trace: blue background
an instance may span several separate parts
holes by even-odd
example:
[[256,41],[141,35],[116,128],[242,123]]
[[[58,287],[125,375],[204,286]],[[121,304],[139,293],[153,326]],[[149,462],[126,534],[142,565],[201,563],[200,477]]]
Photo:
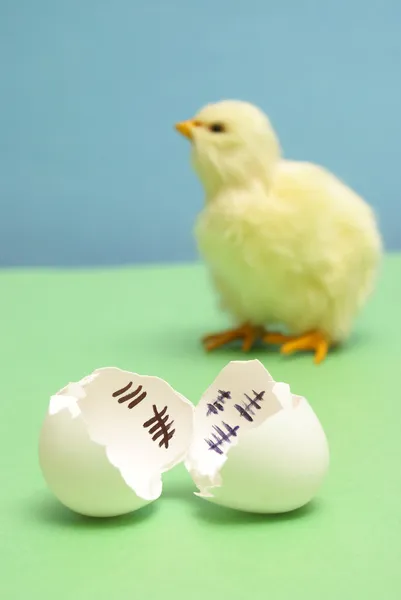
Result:
[[204,0],[198,3],[187,0],[62,0],[0,0],[0,265],[109,265],[142,262],[185,261],[197,257],[191,228],[202,205],[202,191],[189,166],[188,145],[173,130],[174,121],[191,116],[204,103],[230,97],[255,102],[269,114],[288,157],[315,161],[328,167],[363,194],[378,213],[387,249],[401,248],[401,149],[401,2],[397,0],[243,0]]

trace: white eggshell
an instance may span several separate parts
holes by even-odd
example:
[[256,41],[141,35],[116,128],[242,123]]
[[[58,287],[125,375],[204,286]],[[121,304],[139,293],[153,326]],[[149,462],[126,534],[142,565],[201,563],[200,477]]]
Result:
[[94,517],[109,517],[121,515],[137,510],[151,501],[138,497],[135,493],[125,482],[118,469],[109,462],[106,453],[106,448],[93,441],[89,436],[86,425],[80,416],[72,417],[67,409],[55,414],[46,416],[42,427],[39,444],[39,459],[42,472],[48,486],[61,503],[77,513]]
[[184,459],[191,438],[194,407],[190,402],[160,378],[140,375],[112,367],[97,370],[77,383],[71,383],[51,397],[49,407],[41,432],[39,446],[39,459],[43,475],[49,487],[60,501],[72,510],[89,516],[106,517],[121,515],[138,509],[160,497],[162,490],[162,475]]
[[237,444],[228,451],[226,461],[220,471],[221,485],[210,489],[211,497],[202,496],[207,500],[220,505],[239,510],[258,513],[278,513],[290,511],[304,506],[317,494],[329,466],[329,449],[325,434],[319,421],[311,407],[304,398],[294,396],[293,406],[275,414],[253,429],[243,432]]

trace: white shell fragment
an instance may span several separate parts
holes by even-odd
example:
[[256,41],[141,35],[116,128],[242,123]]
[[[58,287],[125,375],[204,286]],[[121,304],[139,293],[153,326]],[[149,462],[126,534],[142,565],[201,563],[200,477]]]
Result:
[[313,410],[304,398],[292,394],[287,384],[275,382],[262,364],[257,360],[244,361],[233,361],[225,367],[202,397],[195,410],[194,421],[194,433],[186,461],[186,466],[199,490],[198,495],[217,504],[244,511],[263,513],[287,512],[307,504],[318,492],[329,465],[329,451],[326,436]]
[[40,465],[45,479],[49,487],[62,503],[78,513],[93,516],[114,516],[133,511],[158,498],[162,490],[162,473],[184,460],[192,435],[194,406],[166,382],[157,377],[145,376],[111,367],[97,370],[77,383],[71,383],[51,398],[49,408],[41,432],[39,447]]

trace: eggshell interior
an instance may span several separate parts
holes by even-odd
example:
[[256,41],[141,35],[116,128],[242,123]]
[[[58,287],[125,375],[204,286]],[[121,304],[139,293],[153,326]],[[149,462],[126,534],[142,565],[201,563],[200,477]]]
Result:
[[239,510],[258,513],[280,513],[294,510],[308,503],[316,494],[321,486],[329,465],[329,450],[327,440],[321,425],[312,409],[304,398],[294,398],[294,407],[289,410],[283,410],[263,422],[256,428],[242,433],[238,443],[229,450],[226,461],[220,471],[222,482],[221,487],[213,487],[210,491],[213,496],[204,499],[220,505]]
[[80,416],[73,418],[66,408],[55,415],[47,415],[42,426],[39,443],[39,459],[42,472],[48,486],[59,500],[63,504],[75,512],[92,517],[110,517],[125,514],[139,509],[150,502],[138,497],[125,482],[120,473],[109,461],[104,447],[91,440],[84,422]]

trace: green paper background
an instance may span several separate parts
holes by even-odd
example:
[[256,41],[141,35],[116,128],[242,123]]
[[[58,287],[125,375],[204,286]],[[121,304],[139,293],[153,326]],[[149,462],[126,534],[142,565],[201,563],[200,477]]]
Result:
[[2,327],[0,344],[2,381],[0,453],[1,491],[0,532],[1,558],[0,597],[5,600],[40,598],[76,599],[141,598],[159,600],[215,598],[241,600],[248,596],[256,598],[311,600],[364,599],[400,600],[401,592],[401,392],[397,378],[401,370],[401,256],[387,256],[377,291],[358,321],[352,338],[346,348],[332,353],[324,364],[316,368],[310,355],[283,358],[274,350],[255,349],[249,356],[259,358],[277,379],[290,383],[293,391],[308,398],[327,434],[331,450],[331,470],[317,499],[307,507],[289,515],[266,517],[237,513],[213,505],[193,496],[194,484],[181,466],[165,476],[163,497],[134,515],[108,520],[85,519],[66,510],[46,488],[38,466],[37,451],[38,435],[50,395],[71,380],[77,380],[100,366],[114,366],[163,377],[195,403],[227,361],[244,357],[235,347],[206,355],[198,342],[203,333],[226,326],[224,318],[218,313],[205,270],[200,266],[80,271],[11,271],[0,274]]

